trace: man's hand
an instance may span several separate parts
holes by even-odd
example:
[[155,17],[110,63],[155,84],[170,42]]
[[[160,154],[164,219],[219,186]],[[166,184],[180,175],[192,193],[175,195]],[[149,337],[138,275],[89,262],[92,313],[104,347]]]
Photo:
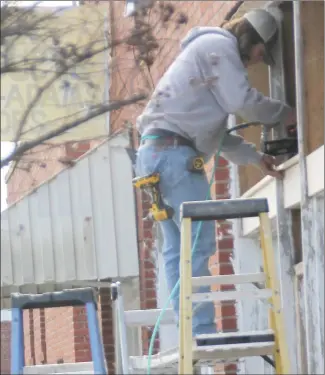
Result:
[[275,168],[275,157],[271,156],[272,155],[263,154],[263,155],[260,161],[260,166],[262,170],[265,174],[269,175],[278,179],[282,179],[283,177],[283,173],[280,171],[276,171]]

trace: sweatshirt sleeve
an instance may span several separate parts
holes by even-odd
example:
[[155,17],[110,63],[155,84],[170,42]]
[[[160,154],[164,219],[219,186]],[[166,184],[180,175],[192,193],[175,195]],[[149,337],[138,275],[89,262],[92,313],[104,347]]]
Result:
[[233,40],[223,36],[212,34],[207,34],[198,38],[198,43],[197,52],[202,70],[203,78],[210,82],[209,87],[211,92],[218,103],[228,114],[235,114],[239,115],[247,121],[258,121],[266,125],[273,125],[284,122],[290,110],[289,106],[282,102],[263,95],[262,93],[250,86],[248,79],[246,70],[241,60],[236,46]]
[[237,135],[232,135],[225,133],[221,150],[221,156],[227,160],[233,163],[238,165],[253,164],[258,164],[260,161],[263,154],[257,151],[255,145],[251,143],[246,142],[243,138]]

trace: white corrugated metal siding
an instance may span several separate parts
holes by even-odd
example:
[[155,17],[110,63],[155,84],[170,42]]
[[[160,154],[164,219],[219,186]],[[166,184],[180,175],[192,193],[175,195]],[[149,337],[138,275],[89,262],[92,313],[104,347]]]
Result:
[[115,140],[101,145],[77,162],[74,167],[66,169],[47,182],[43,184],[27,196],[1,213],[1,280],[2,298],[8,297],[10,292],[22,286],[34,292],[37,285],[53,285],[54,290],[58,288],[57,284],[76,281],[97,280],[108,278],[121,278],[139,276],[137,247],[135,202],[132,184],[132,166],[124,146],[125,138],[121,137],[119,141]]

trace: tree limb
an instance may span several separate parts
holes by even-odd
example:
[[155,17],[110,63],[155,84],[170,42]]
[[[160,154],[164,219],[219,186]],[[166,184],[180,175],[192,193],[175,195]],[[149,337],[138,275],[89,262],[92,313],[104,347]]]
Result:
[[135,95],[127,99],[115,102],[105,106],[105,105],[93,111],[86,116],[81,119],[76,120],[66,124],[58,129],[55,129],[31,141],[26,142],[16,147],[14,151],[7,157],[1,160],[1,168],[5,167],[12,161],[17,161],[24,153],[40,144],[60,135],[92,119],[105,113],[110,111],[117,110],[125,106],[130,105],[139,101],[146,99],[147,96],[144,94],[138,94],[140,95]]

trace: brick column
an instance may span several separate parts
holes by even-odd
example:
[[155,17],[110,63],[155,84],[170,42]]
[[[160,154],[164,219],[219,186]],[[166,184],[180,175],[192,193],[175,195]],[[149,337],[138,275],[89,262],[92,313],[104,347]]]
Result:
[[90,341],[89,337],[86,310],[84,306],[80,307],[73,307],[73,322],[74,344],[74,348],[75,362],[88,362],[92,360],[91,356],[90,345]]
[[90,146],[90,142],[86,141],[84,142],[70,142],[65,144],[65,157],[70,160],[74,160],[77,159],[90,150],[91,144]]
[[[141,309],[153,309],[157,308],[156,283],[156,268],[155,259],[153,255],[155,238],[154,231],[155,230],[153,221],[143,220],[148,214],[151,205],[149,196],[143,192],[137,195],[141,200],[139,206],[141,206],[142,216],[139,226],[140,241],[139,246],[140,276],[140,301]],[[144,354],[148,354],[149,345],[153,328],[149,328],[144,327],[142,330],[143,352]],[[159,336],[157,335],[155,339],[154,352],[159,351]]]
[[1,324],[1,363],[0,361],[1,369],[1,374],[9,374],[10,372],[11,350],[11,322],[9,321],[2,321]]
[[112,304],[110,292],[111,291],[107,288],[103,289],[100,289],[100,295],[99,314],[101,325],[102,336],[106,361],[109,374],[115,374],[115,359],[114,332],[113,317]]

